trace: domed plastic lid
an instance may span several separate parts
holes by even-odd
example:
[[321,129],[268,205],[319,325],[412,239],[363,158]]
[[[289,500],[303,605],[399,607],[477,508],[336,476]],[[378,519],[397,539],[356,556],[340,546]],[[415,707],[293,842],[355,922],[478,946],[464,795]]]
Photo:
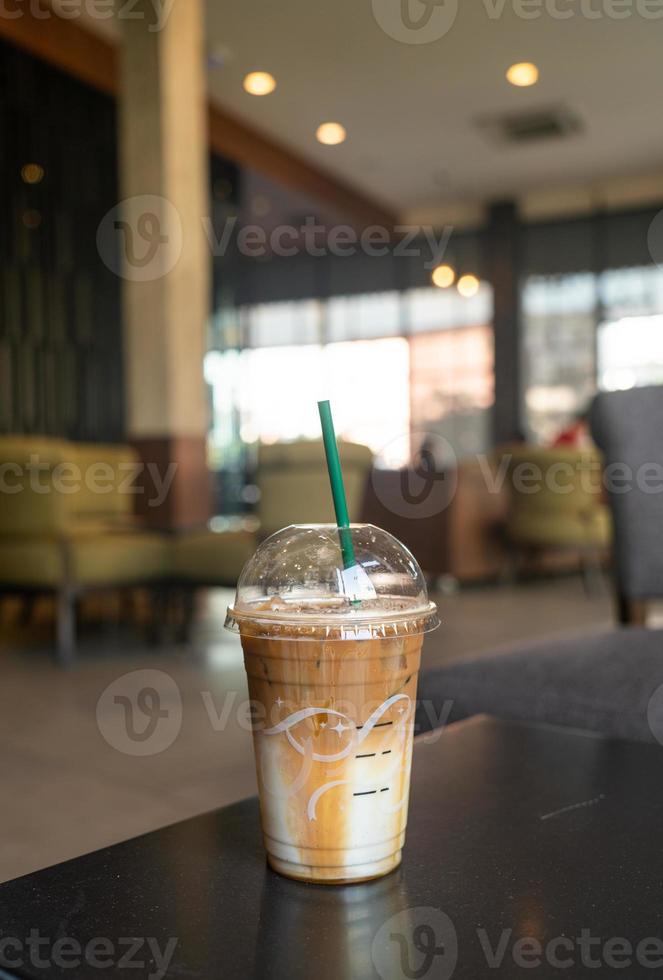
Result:
[[[424,577],[413,555],[392,535],[374,526],[357,524],[342,530],[335,525],[292,525],[274,534],[263,542],[245,566],[239,579],[234,605],[228,609],[225,625],[228,629],[246,634],[304,639],[313,637],[347,639],[382,637],[430,631],[439,625],[435,604],[429,601]],[[340,534],[350,535],[356,563],[352,568],[344,568]]]

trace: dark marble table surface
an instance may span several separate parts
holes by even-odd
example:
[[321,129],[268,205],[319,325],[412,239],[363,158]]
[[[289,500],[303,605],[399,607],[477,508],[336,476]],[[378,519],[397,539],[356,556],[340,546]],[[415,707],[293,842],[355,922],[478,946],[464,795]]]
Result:
[[380,881],[345,887],[310,886],[283,879],[267,869],[261,845],[257,801],[251,799],[30,875],[0,886],[0,976],[92,980],[96,977],[249,980],[379,980],[505,977],[663,976],[663,751],[659,746],[605,740],[558,729],[526,727],[484,718],[474,719],[417,741],[407,843],[402,868]]

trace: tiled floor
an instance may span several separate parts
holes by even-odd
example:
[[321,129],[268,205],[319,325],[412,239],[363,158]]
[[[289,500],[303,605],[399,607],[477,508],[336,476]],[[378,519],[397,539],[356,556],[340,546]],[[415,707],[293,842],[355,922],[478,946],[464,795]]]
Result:
[[[0,773],[3,805],[0,809],[0,880],[7,879],[213,808],[255,792],[250,731],[245,713],[246,690],[239,641],[221,628],[228,593],[219,592],[206,596],[197,624],[194,647],[165,650],[140,648],[134,635],[85,639],[78,665],[66,672],[54,666],[46,650],[0,651]],[[481,588],[438,599],[444,626],[427,640],[424,659],[427,666],[476,654],[499,643],[574,628],[590,628],[611,623],[611,608],[608,593],[587,599],[579,580],[570,578],[513,587]],[[126,753],[155,748],[154,739],[144,743],[128,740],[121,699],[133,684],[138,689],[149,685],[159,690],[161,710],[168,710],[168,723],[158,729],[160,737],[173,742],[158,753],[143,756]],[[150,670],[150,675],[125,676],[136,670]],[[145,714],[135,727],[142,730]],[[145,704],[148,716],[154,701]],[[116,685],[99,701],[111,683]]]

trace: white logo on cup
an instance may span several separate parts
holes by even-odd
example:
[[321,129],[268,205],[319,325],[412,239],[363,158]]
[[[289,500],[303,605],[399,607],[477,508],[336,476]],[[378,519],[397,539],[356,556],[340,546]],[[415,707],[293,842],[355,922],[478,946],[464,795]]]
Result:
[[372,0],[372,9],[375,20],[385,33],[398,42],[409,44],[427,44],[440,39],[450,31],[455,21],[458,11],[458,0]]
[[173,204],[165,198],[155,195],[141,195],[125,199],[109,211],[100,222],[97,232],[97,246],[99,254],[106,266],[119,277],[132,281],[153,281],[164,276],[174,268],[182,254],[183,238],[182,222],[179,213]]
[[438,908],[430,907],[416,907],[403,910],[388,919],[377,932],[373,941],[371,951],[374,966],[383,980],[424,980],[429,977],[433,980],[450,980],[456,967],[458,956],[457,934],[451,918]]
[[[393,755],[390,766],[380,768],[379,773],[371,778],[370,772],[364,774],[362,781],[333,778],[319,785],[308,799],[306,811],[309,822],[317,820],[317,805],[322,796],[332,791],[353,792],[353,795],[376,795],[381,812],[395,813],[406,805],[406,794],[386,802],[380,793],[387,790],[390,778],[402,769],[402,760],[411,714],[411,698],[400,692],[383,701],[359,728],[350,716],[329,707],[307,706],[293,712],[273,726],[260,732],[262,738],[285,735],[289,743],[303,759],[299,774],[283,791],[280,787],[270,788],[267,774],[261,769],[265,788],[274,795],[289,797],[304,787],[315,762],[331,765],[347,758],[362,746],[392,707],[396,709],[396,719],[389,722],[382,741],[382,747]],[[319,725],[338,735],[338,749],[330,753],[315,752],[310,736],[303,742],[297,736],[298,727],[314,718],[323,718]],[[327,775],[333,775],[335,771],[327,769]]]
[[178,736],[182,722],[182,703],[179,687],[170,675],[161,670],[145,669],[126,673],[108,685],[99,698],[96,707],[96,716],[99,729],[106,742],[118,751],[131,756],[149,756],[158,754],[168,748]]

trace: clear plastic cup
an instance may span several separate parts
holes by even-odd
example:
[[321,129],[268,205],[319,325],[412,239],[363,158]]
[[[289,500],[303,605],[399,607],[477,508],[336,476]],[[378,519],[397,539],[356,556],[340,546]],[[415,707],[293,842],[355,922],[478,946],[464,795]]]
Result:
[[[428,600],[424,578],[414,556],[390,534],[371,525],[354,525],[343,533],[334,525],[292,525],[266,539],[246,565],[239,579],[234,605],[228,610],[225,627],[240,633],[250,692],[263,836],[270,866],[286,876],[311,882],[344,883],[379,877],[399,866],[406,828],[417,681],[424,634],[439,625],[435,605]],[[344,569],[339,534],[350,534],[357,563],[354,569]]]

